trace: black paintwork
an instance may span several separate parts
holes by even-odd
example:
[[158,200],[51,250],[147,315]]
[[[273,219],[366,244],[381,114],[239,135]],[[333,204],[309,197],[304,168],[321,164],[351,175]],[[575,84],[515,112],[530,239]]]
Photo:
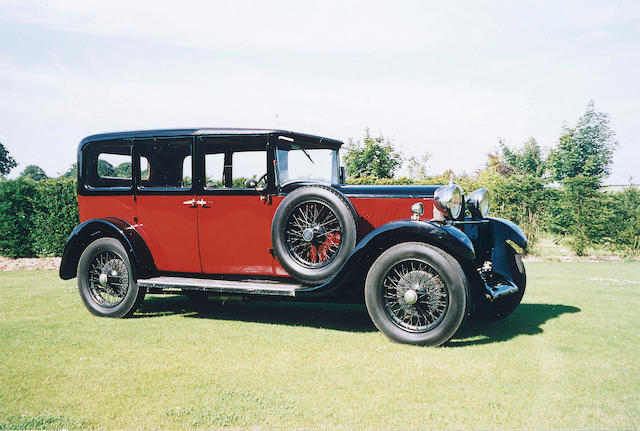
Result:
[[148,247],[137,231],[125,221],[112,217],[108,218],[87,220],[76,227],[70,235],[65,246],[59,272],[61,279],[70,279],[76,276],[78,263],[81,255],[88,244],[98,238],[106,236],[115,238],[119,240],[127,252],[134,271],[134,278],[152,275],[155,267],[151,253]]
[[437,185],[351,185],[340,185],[334,187],[348,197],[379,198],[432,198],[435,191],[441,186]]
[[384,225],[369,233],[359,242],[349,258],[337,273],[328,281],[321,285],[307,288],[297,291],[301,296],[320,296],[330,292],[342,284],[353,279],[363,268],[367,270],[371,263],[371,259],[393,245],[403,242],[410,241],[425,242],[436,246],[462,261],[474,261],[476,254],[472,242],[462,231],[451,225],[424,221],[398,220]]

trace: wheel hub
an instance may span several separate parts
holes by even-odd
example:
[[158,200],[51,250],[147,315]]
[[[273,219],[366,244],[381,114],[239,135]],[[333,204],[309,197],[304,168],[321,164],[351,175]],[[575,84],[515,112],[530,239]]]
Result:
[[418,298],[418,295],[416,291],[412,289],[406,290],[403,296],[404,302],[409,305],[412,305],[416,303]]
[[305,228],[302,234],[303,239],[307,242],[311,242],[313,240],[314,236],[314,230],[311,228]]

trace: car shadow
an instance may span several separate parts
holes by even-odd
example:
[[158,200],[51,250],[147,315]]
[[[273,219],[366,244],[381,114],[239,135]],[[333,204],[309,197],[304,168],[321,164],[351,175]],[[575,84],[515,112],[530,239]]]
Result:
[[312,303],[287,301],[253,300],[246,302],[239,300],[230,300],[222,302],[217,300],[213,300],[206,303],[197,303],[184,296],[179,295],[168,297],[156,296],[145,299],[140,310],[133,317],[149,317],[180,314],[185,317],[275,324],[330,329],[351,332],[373,332],[377,330],[370,319],[365,306],[360,304]]
[[[356,304],[312,303],[285,301],[256,300],[245,302],[238,300],[219,301],[215,300],[205,303],[199,303],[189,300],[186,296],[177,295],[173,296],[151,296],[146,298],[141,308],[133,317],[138,318],[145,318],[169,315],[181,315],[188,318],[197,318],[274,324],[329,329],[350,332],[377,332],[376,328],[373,324],[364,305]],[[471,317],[445,347],[458,347],[503,342],[521,335],[535,335],[543,332],[541,326],[549,320],[564,314],[581,312],[580,308],[559,304],[531,304],[523,303],[507,318],[497,321],[488,321],[478,317]]]
[[523,303],[509,316],[501,320],[488,320],[472,316],[458,332],[445,346],[450,347],[458,347],[503,342],[521,335],[534,335],[543,333],[542,325],[549,320],[568,313],[576,313],[582,311],[578,307],[559,304],[531,304]]

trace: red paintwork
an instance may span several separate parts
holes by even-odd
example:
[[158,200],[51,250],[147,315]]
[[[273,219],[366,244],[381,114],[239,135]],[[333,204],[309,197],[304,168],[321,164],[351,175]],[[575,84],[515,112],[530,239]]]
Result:
[[[289,276],[272,254],[271,235],[271,223],[276,209],[283,199],[280,195],[272,197],[270,203],[254,195],[208,195],[202,196],[180,195],[137,195],[137,202],[130,196],[111,196],[78,196],[81,222],[94,218],[115,217],[120,218],[132,224],[149,246],[157,268],[161,271],[215,274],[239,274]],[[360,217],[360,239],[374,229],[394,220],[408,219],[411,215],[410,206],[419,201],[423,201],[425,212],[422,218],[427,220],[433,218],[433,202],[431,198],[373,198],[359,197],[350,199]],[[204,207],[192,208],[182,203],[193,198],[210,202]]]
[[116,217],[126,221],[132,225],[135,223],[134,218],[136,214],[136,203],[131,195],[86,196],[78,195],[79,214],[80,222],[83,222],[92,219],[110,217]]
[[410,218],[412,213],[410,209],[413,204],[422,201],[425,209],[422,218],[428,220],[433,218],[433,198],[363,198],[349,198],[360,217],[360,238],[373,230],[389,222],[396,220],[405,220]]
[[[270,203],[256,195],[207,195],[200,198],[207,201],[206,207],[198,208],[198,215],[199,239],[202,269],[204,273],[216,274],[238,274],[273,275],[279,265],[271,253],[271,223],[275,211],[282,198],[273,196]],[[280,268],[280,273],[287,274]]]
[[198,244],[197,208],[182,203],[194,198],[194,196],[184,195],[138,195],[137,200],[137,224],[133,226],[141,235],[149,247],[158,270],[163,271],[196,273],[201,271]]

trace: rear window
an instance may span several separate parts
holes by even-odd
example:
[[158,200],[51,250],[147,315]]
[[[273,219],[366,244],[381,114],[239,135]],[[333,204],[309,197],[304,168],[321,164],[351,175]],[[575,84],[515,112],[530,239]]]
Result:
[[100,142],[90,143],[83,152],[83,166],[86,188],[103,189],[129,190],[132,185],[132,146],[130,141],[102,141]]

